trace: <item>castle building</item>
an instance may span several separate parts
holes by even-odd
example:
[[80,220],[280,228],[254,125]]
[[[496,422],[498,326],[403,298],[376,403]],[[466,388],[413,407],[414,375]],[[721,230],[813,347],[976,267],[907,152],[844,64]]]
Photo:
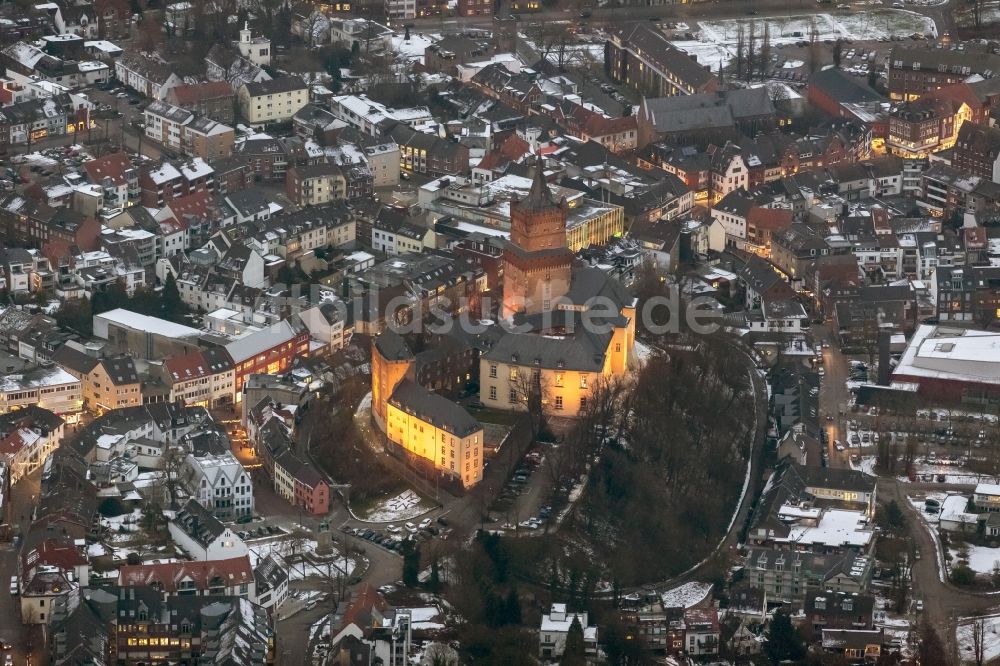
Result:
[[531,189],[525,200],[511,203],[511,239],[503,251],[503,316],[517,324],[516,330],[506,330],[494,339],[480,357],[480,400],[491,408],[524,410],[537,397],[546,413],[573,416],[586,409],[588,398],[602,377],[623,376],[630,368],[635,338],[635,300],[619,282],[598,268],[573,265],[573,257],[566,245],[566,201],[555,201],[545,180],[540,158]]
[[542,158],[538,158],[531,190],[524,199],[510,203],[511,228],[509,242],[503,252],[503,317],[508,318],[518,313],[533,314],[550,311],[554,302],[569,291],[571,278],[573,255],[568,248],[566,230],[568,207],[565,200],[556,201],[545,180]]
[[404,338],[391,328],[372,340],[372,414],[376,424],[390,442],[411,454],[431,462],[438,471],[460,481],[464,487],[470,487],[482,480],[484,462],[483,431],[482,425],[459,405],[417,383],[417,359]]

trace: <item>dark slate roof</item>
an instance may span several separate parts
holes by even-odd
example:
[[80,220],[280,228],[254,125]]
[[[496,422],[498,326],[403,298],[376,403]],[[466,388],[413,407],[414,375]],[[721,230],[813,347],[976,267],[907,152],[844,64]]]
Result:
[[389,360],[411,360],[415,357],[406,342],[400,334],[389,328],[375,339],[374,342],[376,348],[383,357]]
[[542,368],[589,372],[599,372],[604,368],[605,354],[612,333],[596,334],[587,332],[582,325],[575,329],[574,337],[561,338],[547,337],[541,335],[508,333],[502,336],[483,357],[499,363],[513,363],[521,365],[534,365]]
[[527,210],[542,210],[554,207],[559,205],[559,201],[556,200],[549,187],[544,175],[544,161],[539,154],[535,164],[531,187],[527,196],[523,199],[517,202],[517,208]]
[[644,56],[654,61],[678,79],[695,88],[703,86],[714,78],[712,72],[683,51],[673,46],[662,33],[652,27],[646,22],[637,22],[617,30],[623,41],[633,48],[641,49]]
[[247,91],[253,97],[264,95],[285,93],[295,90],[302,90],[307,89],[306,84],[298,76],[287,76],[259,82],[246,84]]
[[53,362],[71,371],[76,372],[82,375],[89,374],[99,363],[100,359],[91,356],[79,350],[72,346],[64,344],[52,354],[52,360]]
[[225,525],[195,500],[191,499],[178,513],[174,522],[189,536],[203,546],[207,546],[226,531]]
[[110,379],[114,385],[118,386],[139,383],[139,377],[133,359],[129,357],[121,357],[123,358],[106,359],[101,362]]
[[838,102],[844,104],[855,104],[874,103],[886,101],[886,99],[868,86],[863,84],[855,77],[849,75],[837,68],[830,68],[814,73],[809,80],[809,86],[816,87]]
[[404,378],[393,392],[390,401],[396,407],[458,437],[465,437],[482,429],[480,423],[457,404]]
[[809,486],[870,493],[875,491],[876,478],[857,470],[843,468],[795,466],[805,483]]

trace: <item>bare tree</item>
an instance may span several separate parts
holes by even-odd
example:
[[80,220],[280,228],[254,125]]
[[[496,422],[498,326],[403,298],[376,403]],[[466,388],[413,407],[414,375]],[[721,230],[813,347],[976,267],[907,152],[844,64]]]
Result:
[[743,70],[745,62],[746,50],[746,38],[743,23],[739,22],[737,26],[736,45],[736,60],[735,79],[741,79],[743,75]]
[[421,664],[423,666],[458,666],[459,662],[459,656],[456,650],[444,643],[435,642],[430,645],[425,652]]
[[512,367],[508,383],[512,405],[524,410],[528,417],[532,436],[536,437],[546,429],[547,419],[545,411],[551,397],[547,382],[542,376],[539,368]]
[[770,66],[771,52],[771,42],[769,25],[770,21],[765,21],[761,45],[759,52],[760,65],[759,70],[762,76],[766,76]]
[[986,646],[985,627],[985,622],[983,618],[976,618],[972,624],[972,632],[973,654],[974,662],[976,666],[984,666],[985,662],[985,650]]
[[149,53],[157,52],[164,42],[164,32],[161,25],[153,19],[148,18],[139,25],[139,34],[138,43],[141,51]]
[[193,469],[185,463],[187,452],[183,447],[169,445],[164,449],[161,459],[161,469],[162,475],[160,481],[164,495],[169,502],[170,508],[175,509],[179,507],[179,502],[182,492],[186,492],[187,487],[193,475]]
[[298,23],[301,27],[301,37],[306,46],[310,48],[317,46],[319,42],[317,38],[322,29],[328,22],[327,17],[317,10],[315,10],[301,21]]
[[809,73],[816,71],[820,67],[821,43],[819,40],[819,32],[814,18],[810,18],[809,43],[807,54]]
[[756,21],[751,21],[749,25],[749,29],[747,41],[746,70],[746,80],[749,84],[754,74],[757,56],[757,46],[756,25]]

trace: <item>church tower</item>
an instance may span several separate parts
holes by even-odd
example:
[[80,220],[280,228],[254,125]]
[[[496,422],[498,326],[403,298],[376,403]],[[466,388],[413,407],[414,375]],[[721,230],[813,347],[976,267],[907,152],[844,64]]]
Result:
[[566,231],[568,208],[565,199],[556,200],[544,178],[543,160],[539,155],[536,164],[532,185],[528,194],[523,200],[510,202],[511,225],[510,240],[503,252],[503,300],[502,317],[507,318],[517,313],[535,314],[551,310],[555,300],[569,292],[573,255],[567,246]]

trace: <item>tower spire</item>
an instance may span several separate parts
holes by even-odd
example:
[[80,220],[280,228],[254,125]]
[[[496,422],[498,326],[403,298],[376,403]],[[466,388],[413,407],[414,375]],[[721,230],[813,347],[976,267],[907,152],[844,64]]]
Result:
[[520,204],[526,208],[539,209],[558,204],[553,198],[544,175],[544,161],[539,148],[536,158],[535,169],[532,184],[529,192],[527,196]]

